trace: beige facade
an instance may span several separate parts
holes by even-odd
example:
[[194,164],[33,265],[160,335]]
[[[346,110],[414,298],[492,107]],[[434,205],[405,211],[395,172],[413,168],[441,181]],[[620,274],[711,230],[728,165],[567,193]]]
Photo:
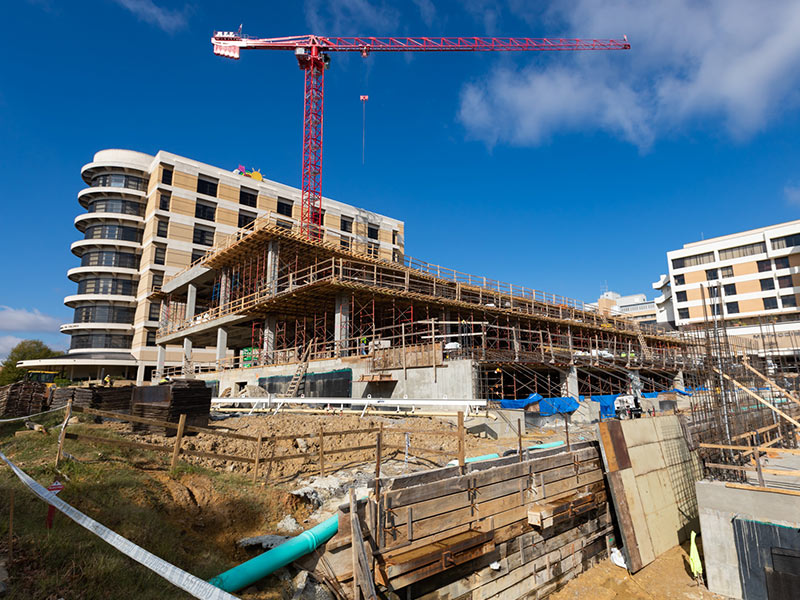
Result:
[[800,329],[800,221],[792,221],[692,243],[685,244],[682,249],[667,252],[669,272],[652,285],[662,294],[656,299],[660,322],[671,322],[679,328],[689,327],[714,319],[725,325],[728,333],[760,342],[767,338],[789,342]]
[[[78,292],[65,298],[65,304],[76,311],[73,323],[62,325],[62,332],[71,336],[70,349],[66,356],[45,361],[26,361],[22,366],[39,368],[46,366],[62,369],[72,378],[101,378],[105,373],[145,381],[156,362],[155,332],[159,325],[159,304],[149,301],[147,297],[165,281],[200,258],[211,247],[222,242],[252,220],[272,214],[293,225],[300,219],[301,190],[269,180],[262,181],[161,150],[154,156],[127,150],[114,150],[96,152],[93,162],[83,166],[81,176],[88,187],[77,195],[84,212],[75,219],[75,226],[84,238],[72,244],[72,253],[81,260],[80,266],[69,270],[68,277],[78,284]],[[374,256],[390,261],[403,259],[403,222],[323,197],[323,235],[326,241],[344,246],[355,241],[367,245]],[[166,347],[166,364],[181,364],[182,347]],[[193,349],[199,360],[214,360],[215,348]]]

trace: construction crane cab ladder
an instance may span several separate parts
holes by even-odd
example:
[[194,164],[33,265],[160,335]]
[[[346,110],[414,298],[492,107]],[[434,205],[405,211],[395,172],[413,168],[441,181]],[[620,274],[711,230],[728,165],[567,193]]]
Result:
[[273,38],[255,38],[242,35],[241,26],[237,32],[215,32],[211,39],[214,53],[227,58],[239,59],[241,49],[287,50],[295,52],[300,68],[305,72],[301,212],[301,226],[308,240],[322,238],[322,197],[321,193],[324,73],[330,62],[329,52],[357,52],[365,57],[374,52],[408,52],[551,51],[627,50],[631,47],[624,35],[622,40],[601,39],[460,37],[329,37],[310,35]]

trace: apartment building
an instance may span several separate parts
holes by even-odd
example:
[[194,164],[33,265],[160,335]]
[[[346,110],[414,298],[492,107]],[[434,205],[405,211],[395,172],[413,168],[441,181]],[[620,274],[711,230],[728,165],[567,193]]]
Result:
[[[61,331],[71,337],[68,354],[59,358],[20,362],[21,367],[59,369],[72,379],[96,379],[108,374],[142,382],[149,379],[157,358],[155,338],[160,318],[160,303],[147,298],[167,280],[200,259],[206,251],[258,218],[273,215],[290,230],[300,219],[301,190],[262,178],[260,172],[243,173],[238,169],[225,169],[159,150],[155,156],[129,150],[111,149],[96,152],[94,160],[80,170],[86,186],[76,197],[84,211],[73,221],[82,238],[70,245],[72,253],[81,261],[66,274],[77,286],[76,292],[63,300],[74,312],[73,322],[62,325]],[[404,222],[324,197],[321,218],[323,238],[345,250],[356,244],[373,257],[396,263],[403,260]],[[181,365],[182,347],[166,348],[166,364]],[[198,360],[215,358],[215,348],[194,349]]]
[[747,337],[759,343],[775,344],[787,351],[797,349],[800,341],[800,312],[797,307],[800,290],[800,220],[685,244],[683,248],[667,252],[668,274],[662,274],[652,287],[661,294],[655,299],[659,323],[670,322],[681,329],[715,318],[724,323],[729,334]]
[[631,318],[641,324],[653,325],[657,325],[657,312],[655,302],[647,299],[645,294],[635,294],[624,296],[612,291],[605,291],[597,301],[598,309],[603,313]]

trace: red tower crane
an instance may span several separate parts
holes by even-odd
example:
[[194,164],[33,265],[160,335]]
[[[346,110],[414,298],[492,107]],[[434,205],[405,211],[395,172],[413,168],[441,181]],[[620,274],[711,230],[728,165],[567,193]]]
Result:
[[542,38],[428,37],[327,37],[310,35],[275,38],[255,38],[241,35],[241,29],[237,32],[215,32],[211,40],[215,54],[238,60],[242,49],[282,50],[294,51],[300,67],[305,73],[303,151],[302,170],[301,225],[308,238],[321,237],[321,190],[324,77],[324,71],[330,64],[329,52],[358,52],[364,57],[373,52],[422,52],[523,51],[623,50],[631,48],[626,37],[621,40]]

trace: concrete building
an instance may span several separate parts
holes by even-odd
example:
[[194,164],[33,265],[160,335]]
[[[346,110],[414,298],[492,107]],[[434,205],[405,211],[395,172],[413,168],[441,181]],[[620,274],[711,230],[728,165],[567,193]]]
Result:
[[667,252],[668,274],[663,274],[652,287],[661,293],[655,300],[659,323],[671,323],[681,329],[704,323],[708,319],[716,319],[725,325],[728,334],[764,347],[780,350],[784,354],[792,354],[800,348],[800,311],[797,306],[800,289],[800,220],[685,244],[683,248]]
[[657,321],[657,314],[655,302],[647,299],[645,294],[636,294],[624,296],[612,291],[607,291],[602,294],[597,303],[598,309],[605,314],[613,314],[627,317],[642,324],[655,325]]
[[[73,221],[82,238],[71,245],[71,251],[81,262],[66,273],[77,285],[77,291],[63,299],[66,305],[75,310],[73,322],[62,325],[61,332],[71,336],[69,352],[60,358],[20,362],[21,367],[59,369],[72,379],[96,379],[108,374],[142,382],[149,379],[158,358],[155,339],[160,317],[160,303],[148,300],[148,296],[174,275],[200,259],[211,246],[222,244],[240,229],[260,218],[272,215],[279,227],[293,228],[300,217],[301,190],[262,178],[258,171],[246,175],[159,150],[155,156],[128,150],[109,149],[96,152],[93,161],[83,167],[80,174],[87,187],[78,192],[78,201],[85,211]],[[372,257],[387,261],[402,260],[404,225],[401,221],[325,198],[321,217],[324,241],[346,248],[358,241]],[[165,347],[162,359],[169,365],[181,365],[182,347]],[[195,348],[196,359],[214,360],[217,355],[214,348]]]

